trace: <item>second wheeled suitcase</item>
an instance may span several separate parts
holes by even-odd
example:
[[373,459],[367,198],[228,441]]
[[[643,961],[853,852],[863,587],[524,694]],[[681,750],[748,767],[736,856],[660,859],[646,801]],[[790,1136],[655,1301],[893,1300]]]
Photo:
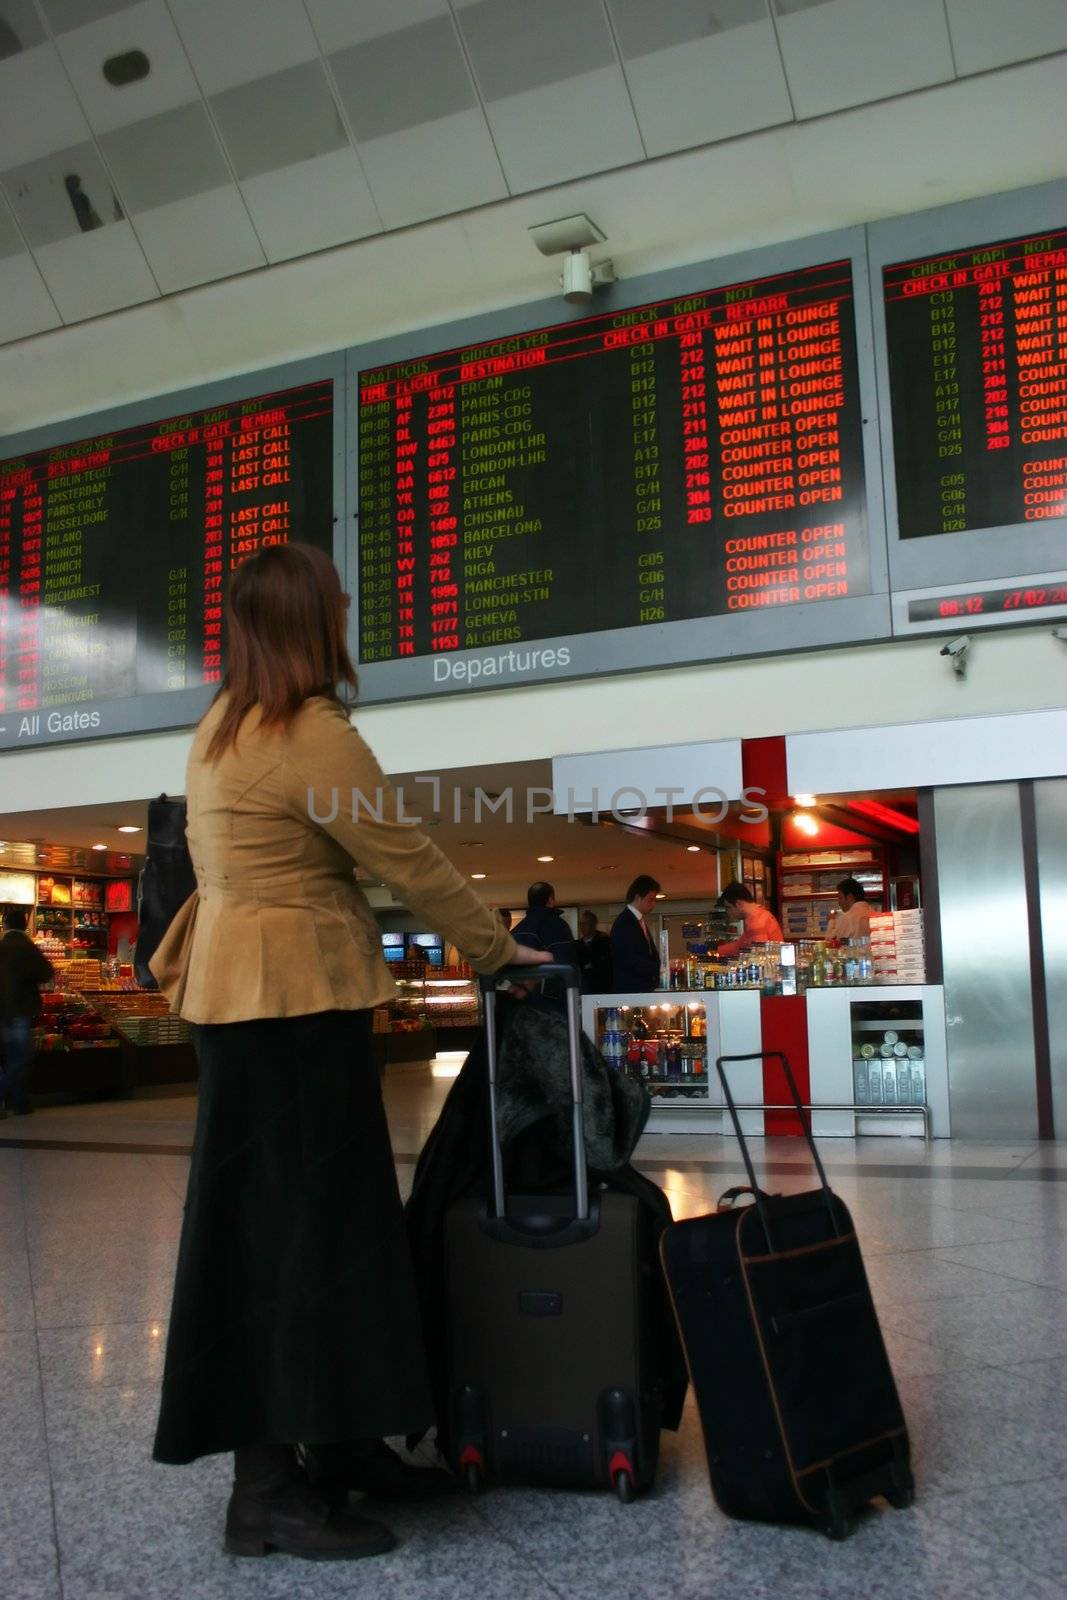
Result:
[[650,1289],[659,1265],[646,1216],[633,1196],[598,1189],[590,1196],[585,1155],[577,969],[553,962],[534,969],[538,978],[562,978],[566,986],[575,1183],[571,1194],[505,1194],[503,1155],[497,1129],[495,997],[492,985],[499,977],[530,981],[531,968],[512,969],[483,982],[486,1012],[493,1192],[490,1202],[473,1197],[452,1205],[446,1220],[447,1344],[451,1462],[473,1492],[491,1480],[574,1488],[611,1488],[625,1501],[652,1481],[657,1461],[662,1398],[650,1374],[656,1370]]
[[772,1521],[809,1521],[836,1539],[847,1537],[855,1513],[877,1495],[902,1508],[914,1499],[907,1430],[848,1208],[829,1188],[787,1060],[780,1052],[767,1052],[781,1062],[815,1162],[820,1186],[807,1193],[771,1196],[759,1188],[726,1077],[724,1063],[759,1057],[723,1056],[716,1063],[748,1173],[753,1204],[673,1224],[661,1238],[661,1254],[700,1412],[713,1494],[721,1509],[733,1516]]

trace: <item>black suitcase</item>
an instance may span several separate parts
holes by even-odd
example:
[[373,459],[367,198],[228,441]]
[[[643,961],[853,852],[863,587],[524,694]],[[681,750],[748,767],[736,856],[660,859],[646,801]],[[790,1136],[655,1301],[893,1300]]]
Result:
[[[579,972],[571,966],[555,964],[509,970],[483,981],[490,1099],[493,1195],[490,1202],[470,1198],[451,1206],[444,1228],[451,1463],[474,1493],[491,1480],[573,1488],[612,1488],[624,1502],[653,1480],[659,1447],[661,1393],[650,1377],[654,1358],[650,1287],[659,1268],[646,1216],[633,1196],[598,1190],[590,1197],[585,1155],[580,1056]],[[562,978],[566,985],[574,1143],[574,1192],[567,1194],[505,1195],[503,1160],[496,1124],[495,980],[528,980],[534,976]]]
[[720,1057],[716,1064],[749,1177],[753,1204],[673,1224],[660,1239],[662,1258],[700,1412],[713,1494],[722,1511],[740,1518],[814,1523],[836,1540],[848,1536],[855,1513],[877,1495],[902,1509],[914,1496],[906,1426],[849,1211],[828,1186],[787,1059],[779,1052],[766,1052],[781,1062],[817,1168],[820,1187],[802,1194],[770,1196],[759,1188],[724,1071],[725,1062],[760,1059],[751,1055]]

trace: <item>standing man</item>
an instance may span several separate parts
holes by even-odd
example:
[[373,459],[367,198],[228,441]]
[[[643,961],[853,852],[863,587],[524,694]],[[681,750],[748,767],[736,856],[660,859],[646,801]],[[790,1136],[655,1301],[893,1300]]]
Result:
[[613,992],[613,977],[610,937],[599,929],[596,914],[593,910],[585,910],[579,916],[578,964],[582,974],[582,988],[587,993],[600,994]]
[[18,1115],[29,1113],[27,1078],[33,1055],[33,1020],[40,1007],[39,985],[54,977],[53,967],[27,936],[27,913],[19,907],[9,907],[3,914],[3,936],[0,940],[0,1050],[3,1060],[0,1076],[0,1100]]
[[536,949],[549,951],[553,961],[576,965],[575,940],[568,925],[558,909],[553,885],[543,881],[532,884],[528,889],[526,914],[512,931],[516,943]]
[[614,993],[641,993],[657,989],[660,977],[660,954],[646,919],[653,911],[660,885],[654,878],[646,874],[637,877],[627,891],[627,903],[613,925],[610,936]]
[[767,907],[759,904],[747,884],[734,880],[722,891],[720,899],[743,918],[743,931],[739,939],[719,944],[717,954],[721,957],[733,957],[756,944],[781,943],[783,939],[781,927],[778,921]]
[[862,884],[853,877],[848,877],[837,884],[838,911],[834,913],[828,931],[829,936],[835,939],[848,940],[870,937],[871,907]]

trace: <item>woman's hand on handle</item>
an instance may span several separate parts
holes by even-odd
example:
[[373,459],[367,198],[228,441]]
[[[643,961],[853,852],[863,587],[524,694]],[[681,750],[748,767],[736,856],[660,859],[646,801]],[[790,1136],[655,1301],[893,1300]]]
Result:
[[554,957],[550,951],[534,949],[517,943],[513,957],[508,964],[512,966],[531,966],[553,962]]

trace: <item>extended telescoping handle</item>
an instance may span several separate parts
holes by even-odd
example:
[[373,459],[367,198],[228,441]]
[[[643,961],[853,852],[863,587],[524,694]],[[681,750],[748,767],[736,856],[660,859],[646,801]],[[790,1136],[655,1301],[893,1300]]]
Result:
[[748,1145],[742,1130],[739,1116],[731,1092],[725,1070],[725,1064],[757,1060],[776,1060],[780,1062],[817,1172],[823,1197],[834,1233],[839,1233],[830,1190],[822,1163],[813,1139],[809,1117],[804,1108],[791,1067],[785,1054],[780,1051],[763,1051],[721,1056],[716,1058],[716,1068],[741,1151],[769,1248],[773,1253],[774,1247],[770,1232],[768,1215],[764,1203],[764,1192],[758,1184]]
[[495,1024],[496,986],[501,980],[517,983],[539,982],[549,978],[562,980],[566,987],[569,1069],[571,1089],[574,1156],[575,1217],[584,1221],[589,1215],[588,1183],[584,1131],[583,1081],[581,1063],[580,973],[574,965],[553,962],[504,968],[480,979],[484,999],[491,1130],[491,1149],[494,1213],[499,1218],[505,1217],[505,1199],[502,1152],[499,1139],[497,1093],[497,1050]]

